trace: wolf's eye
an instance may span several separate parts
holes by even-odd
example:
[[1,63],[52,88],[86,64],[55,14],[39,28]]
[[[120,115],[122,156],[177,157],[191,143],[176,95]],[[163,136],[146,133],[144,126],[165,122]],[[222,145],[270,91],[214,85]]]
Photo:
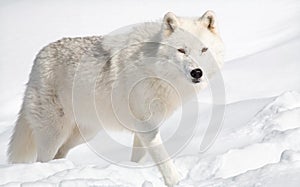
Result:
[[185,49],[181,48],[178,48],[180,49],[176,49],[181,53],[186,54],[186,53]]
[[209,49],[205,47],[203,48],[202,48],[201,52],[203,53],[207,51]]

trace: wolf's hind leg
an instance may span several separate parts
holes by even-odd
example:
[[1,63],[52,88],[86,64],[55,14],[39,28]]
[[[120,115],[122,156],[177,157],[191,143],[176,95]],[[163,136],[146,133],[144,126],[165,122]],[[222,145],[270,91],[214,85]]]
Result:
[[34,132],[33,131],[36,140],[37,150],[37,161],[42,162],[46,162],[52,160],[55,156],[59,148],[67,138],[68,134],[67,129],[63,129],[54,125],[47,125],[49,126],[39,129],[35,129]]
[[73,130],[69,137],[66,141],[59,149],[55,156],[55,159],[65,158],[69,151],[69,150],[78,145],[84,143],[85,140],[84,139],[81,135],[79,130],[77,126],[76,125],[73,129]]
[[45,162],[54,159],[55,156],[58,150],[61,146],[67,139],[72,132],[74,125],[67,116],[64,111],[62,106],[59,101],[58,97],[54,94],[48,93],[46,96],[40,97],[39,101],[41,104],[31,109],[31,114],[32,112],[31,118],[33,126],[33,134],[35,138],[37,150],[37,161],[41,162]]
[[131,160],[133,162],[138,162],[136,163],[143,162],[146,157],[146,152],[145,147],[144,149],[142,143],[137,134],[134,134],[134,139],[132,151]]

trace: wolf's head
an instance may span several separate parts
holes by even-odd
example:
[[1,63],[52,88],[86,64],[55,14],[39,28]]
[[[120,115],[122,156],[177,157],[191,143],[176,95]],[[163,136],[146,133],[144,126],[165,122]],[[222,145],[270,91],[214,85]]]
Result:
[[167,45],[162,45],[160,51],[168,56],[175,63],[180,66],[190,80],[195,83],[201,82],[203,75],[210,77],[212,73],[216,71],[216,68],[220,68],[223,64],[224,50],[224,45],[220,37],[215,14],[211,11],[207,11],[205,14],[198,18],[186,18],[178,17],[173,13],[169,12],[164,16],[162,26],[162,41]]

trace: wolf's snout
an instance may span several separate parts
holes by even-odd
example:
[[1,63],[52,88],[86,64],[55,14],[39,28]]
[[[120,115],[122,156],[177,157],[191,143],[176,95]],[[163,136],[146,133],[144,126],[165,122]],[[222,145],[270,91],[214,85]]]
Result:
[[200,79],[202,77],[203,73],[201,69],[197,68],[198,69],[193,69],[190,73],[191,76],[195,79]]

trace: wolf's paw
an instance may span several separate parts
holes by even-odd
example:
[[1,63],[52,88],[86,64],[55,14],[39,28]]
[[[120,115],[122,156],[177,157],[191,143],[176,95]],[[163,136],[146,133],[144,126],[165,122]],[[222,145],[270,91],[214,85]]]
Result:
[[172,171],[169,176],[165,177],[165,185],[169,187],[172,187],[179,183],[179,182],[181,178],[179,174],[176,170]]

